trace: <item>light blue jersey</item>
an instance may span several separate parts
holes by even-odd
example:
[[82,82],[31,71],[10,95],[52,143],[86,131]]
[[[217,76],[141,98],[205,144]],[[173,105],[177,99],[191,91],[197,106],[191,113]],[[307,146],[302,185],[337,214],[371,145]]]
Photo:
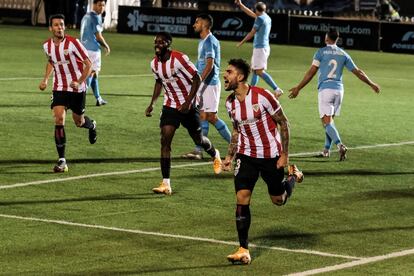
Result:
[[316,52],[314,56],[313,65],[319,67],[318,86],[318,90],[327,89],[343,90],[342,76],[344,67],[345,67],[350,71],[354,70],[356,67],[352,59],[344,50],[340,48],[336,45],[328,45],[328,46],[321,48]]
[[203,82],[209,85],[215,85],[220,82],[219,78],[220,60],[220,44],[214,35],[210,33],[205,39],[199,41],[198,48],[198,59],[196,63],[197,70],[201,75],[206,66],[206,62],[207,58],[213,58],[214,60],[213,68],[208,77]]
[[271,28],[272,22],[270,17],[265,13],[261,15],[256,17],[253,27],[256,31],[256,32],[254,36],[253,47],[256,48],[265,48],[269,47],[269,36]]
[[87,50],[92,51],[100,51],[100,44],[97,40],[95,35],[98,31],[100,34],[103,30],[102,17],[93,11],[86,13],[81,22],[80,40]]

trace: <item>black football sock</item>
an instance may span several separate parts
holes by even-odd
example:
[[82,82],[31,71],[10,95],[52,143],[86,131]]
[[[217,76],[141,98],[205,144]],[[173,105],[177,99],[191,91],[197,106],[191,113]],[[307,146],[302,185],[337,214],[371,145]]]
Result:
[[212,157],[214,158],[216,154],[216,152],[215,148],[212,144],[211,142],[207,137],[203,136],[202,139],[201,147]]
[[87,116],[84,116],[84,120],[85,120],[84,124],[81,126],[82,128],[93,129],[94,126],[91,119]]
[[60,158],[65,158],[65,149],[66,139],[64,127],[63,125],[55,125],[55,130],[54,134],[56,147],[59,157]]
[[248,234],[250,226],[251,220],[249,205],[243,205],[237,204],[236,211],[236,224],[239,240],[240,246],[246,249],[248,249]]
[[171,158],[161,158],[160,160],[162,175],[164,179],[169,178],[170,178],[170,172],[171,162]]
[[283,184],[285,188],[286,194],[287,192],[287,197],[290,197],[292,194],[293,190],[295,186],[296,180],[296,176],[292,175],[291,175],[287,177],[289,178],[283,180]]

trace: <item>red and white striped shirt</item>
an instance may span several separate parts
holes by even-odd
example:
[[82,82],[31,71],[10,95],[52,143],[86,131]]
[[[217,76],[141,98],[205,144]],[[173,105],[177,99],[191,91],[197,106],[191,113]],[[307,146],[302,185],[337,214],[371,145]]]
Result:
[[275,114],[281,107],[278,101],[270,91],[261,88],[252,86],[249,90],[244,101],[240,101],[232,95],[227,98],[226,105],[227,110],[232,121],[237,127],[239,133],[237,153],[249,156],[255,158],[276,158],[281,150],[280,136],[277,129],[277,125],[271,116]]
[[53,91],[86,92],[86,82],[80,83],[78,89],[74,89],[69,86],[72,81],[77,81],[82,75],[84,69],[83,61],[89,58],[86,50],[79,40],[66,34],[64,39],[56,46],[52,38],[48,39],[43,45],[43,48],[50,62],[54,69],[53,80]]
[[165,62],[161,62],[156,56],[151,62],[151,68],[155,78],[161,80],[165,91],[163,105],[173,108],[179,108],[183,104],[190,93],[192,83],[192,79],[195,74],[197,74],[197,70],[193,63],[189,60],[188,56],[180,52],[172,50],[170,58]]

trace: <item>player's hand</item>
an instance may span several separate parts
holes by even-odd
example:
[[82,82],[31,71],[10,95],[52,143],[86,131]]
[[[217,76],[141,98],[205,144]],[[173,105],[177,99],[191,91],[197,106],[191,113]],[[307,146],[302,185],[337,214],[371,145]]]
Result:
[[153,110],[153,106],[151,105],[147,107],[145,111],[146,118],[147,117],[152,117],[152,114],[151,114]]
[[296,98],[298,96],[299,92],[300,91],[298,87],[294,87],[290,89],[289,92],[290,92],[289,97],[291,99]]
[[183,103],[178,109],[179,112],[184,113],[188,113],[190,109],[190,103],[188,103],[187,101]]
[[46,89],[47,85],[47,81],[43,80],[42,81],[39,85],[39,89],[42,91]]
[[370,85],[374,92],[378,94],[379,92],[380,94],[380,86],[378,84],[374,83]]
[[279,158],[276,165],[277,169],[283,168],[286,167],[289,161],[288,155],[286,153],[282,153]]
[[111,51],[109,46],[105,48],[105,53],[106,51],[105,56],[109,56]]
[[76,81],[72,81],[70,84],[70,87],[74,89],[78,89],[79,85],[80,84]]
[[230,156],[226,156],[223,162],[222,163],[222,167],[223,171],[231,171],[232,167],[232,158]]

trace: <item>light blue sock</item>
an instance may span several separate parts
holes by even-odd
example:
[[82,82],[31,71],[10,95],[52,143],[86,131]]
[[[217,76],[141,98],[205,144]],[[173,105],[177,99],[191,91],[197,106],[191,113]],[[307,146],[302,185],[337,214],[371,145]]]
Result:
[[266,72],[263,72],[261,77],[262,77],[265,82],[273,89],[273,91],[277,89],[278,88],[277,84],[273,81],[272,77]]
[[332,140],[326,131],[325,132],[325,143],[324,147],[326,150],[330,150],[331,146]]
[[91,84],[92,79],[93,78],[89,76],[88,78],[87,76],[86,82],[87,88],[86,89],[88,90]]
[[231,134],[226,124],[225,123],[222,119],[218,119],[218,120],[214,125],[217,130],[222,137],[229,143],[230,143],[231,139]]
[[251,79],[251,83],[249,83],[253,86],[256,86],[259,80],[259,76],[255,73],[253,71]]
[[330,124],[328,124],[325,126],[326,132],[330,138],[336,145],[342,142],[340,138],[339,133],[334,124],[332,123]]
[[91,83],[90,85],[93,91],[93,93],[96,99],[99,99],[100,98],[99,85],[98,78],[96,77],[92,77]]
[[[204,120],[200,121],[200,124],[202,131],[203,136],[207,137],[208,136],[209,128],[209,122],[207,120]],[[203,148],[200,146],[196,146],[195,149],[197,151],[203,151]]]

